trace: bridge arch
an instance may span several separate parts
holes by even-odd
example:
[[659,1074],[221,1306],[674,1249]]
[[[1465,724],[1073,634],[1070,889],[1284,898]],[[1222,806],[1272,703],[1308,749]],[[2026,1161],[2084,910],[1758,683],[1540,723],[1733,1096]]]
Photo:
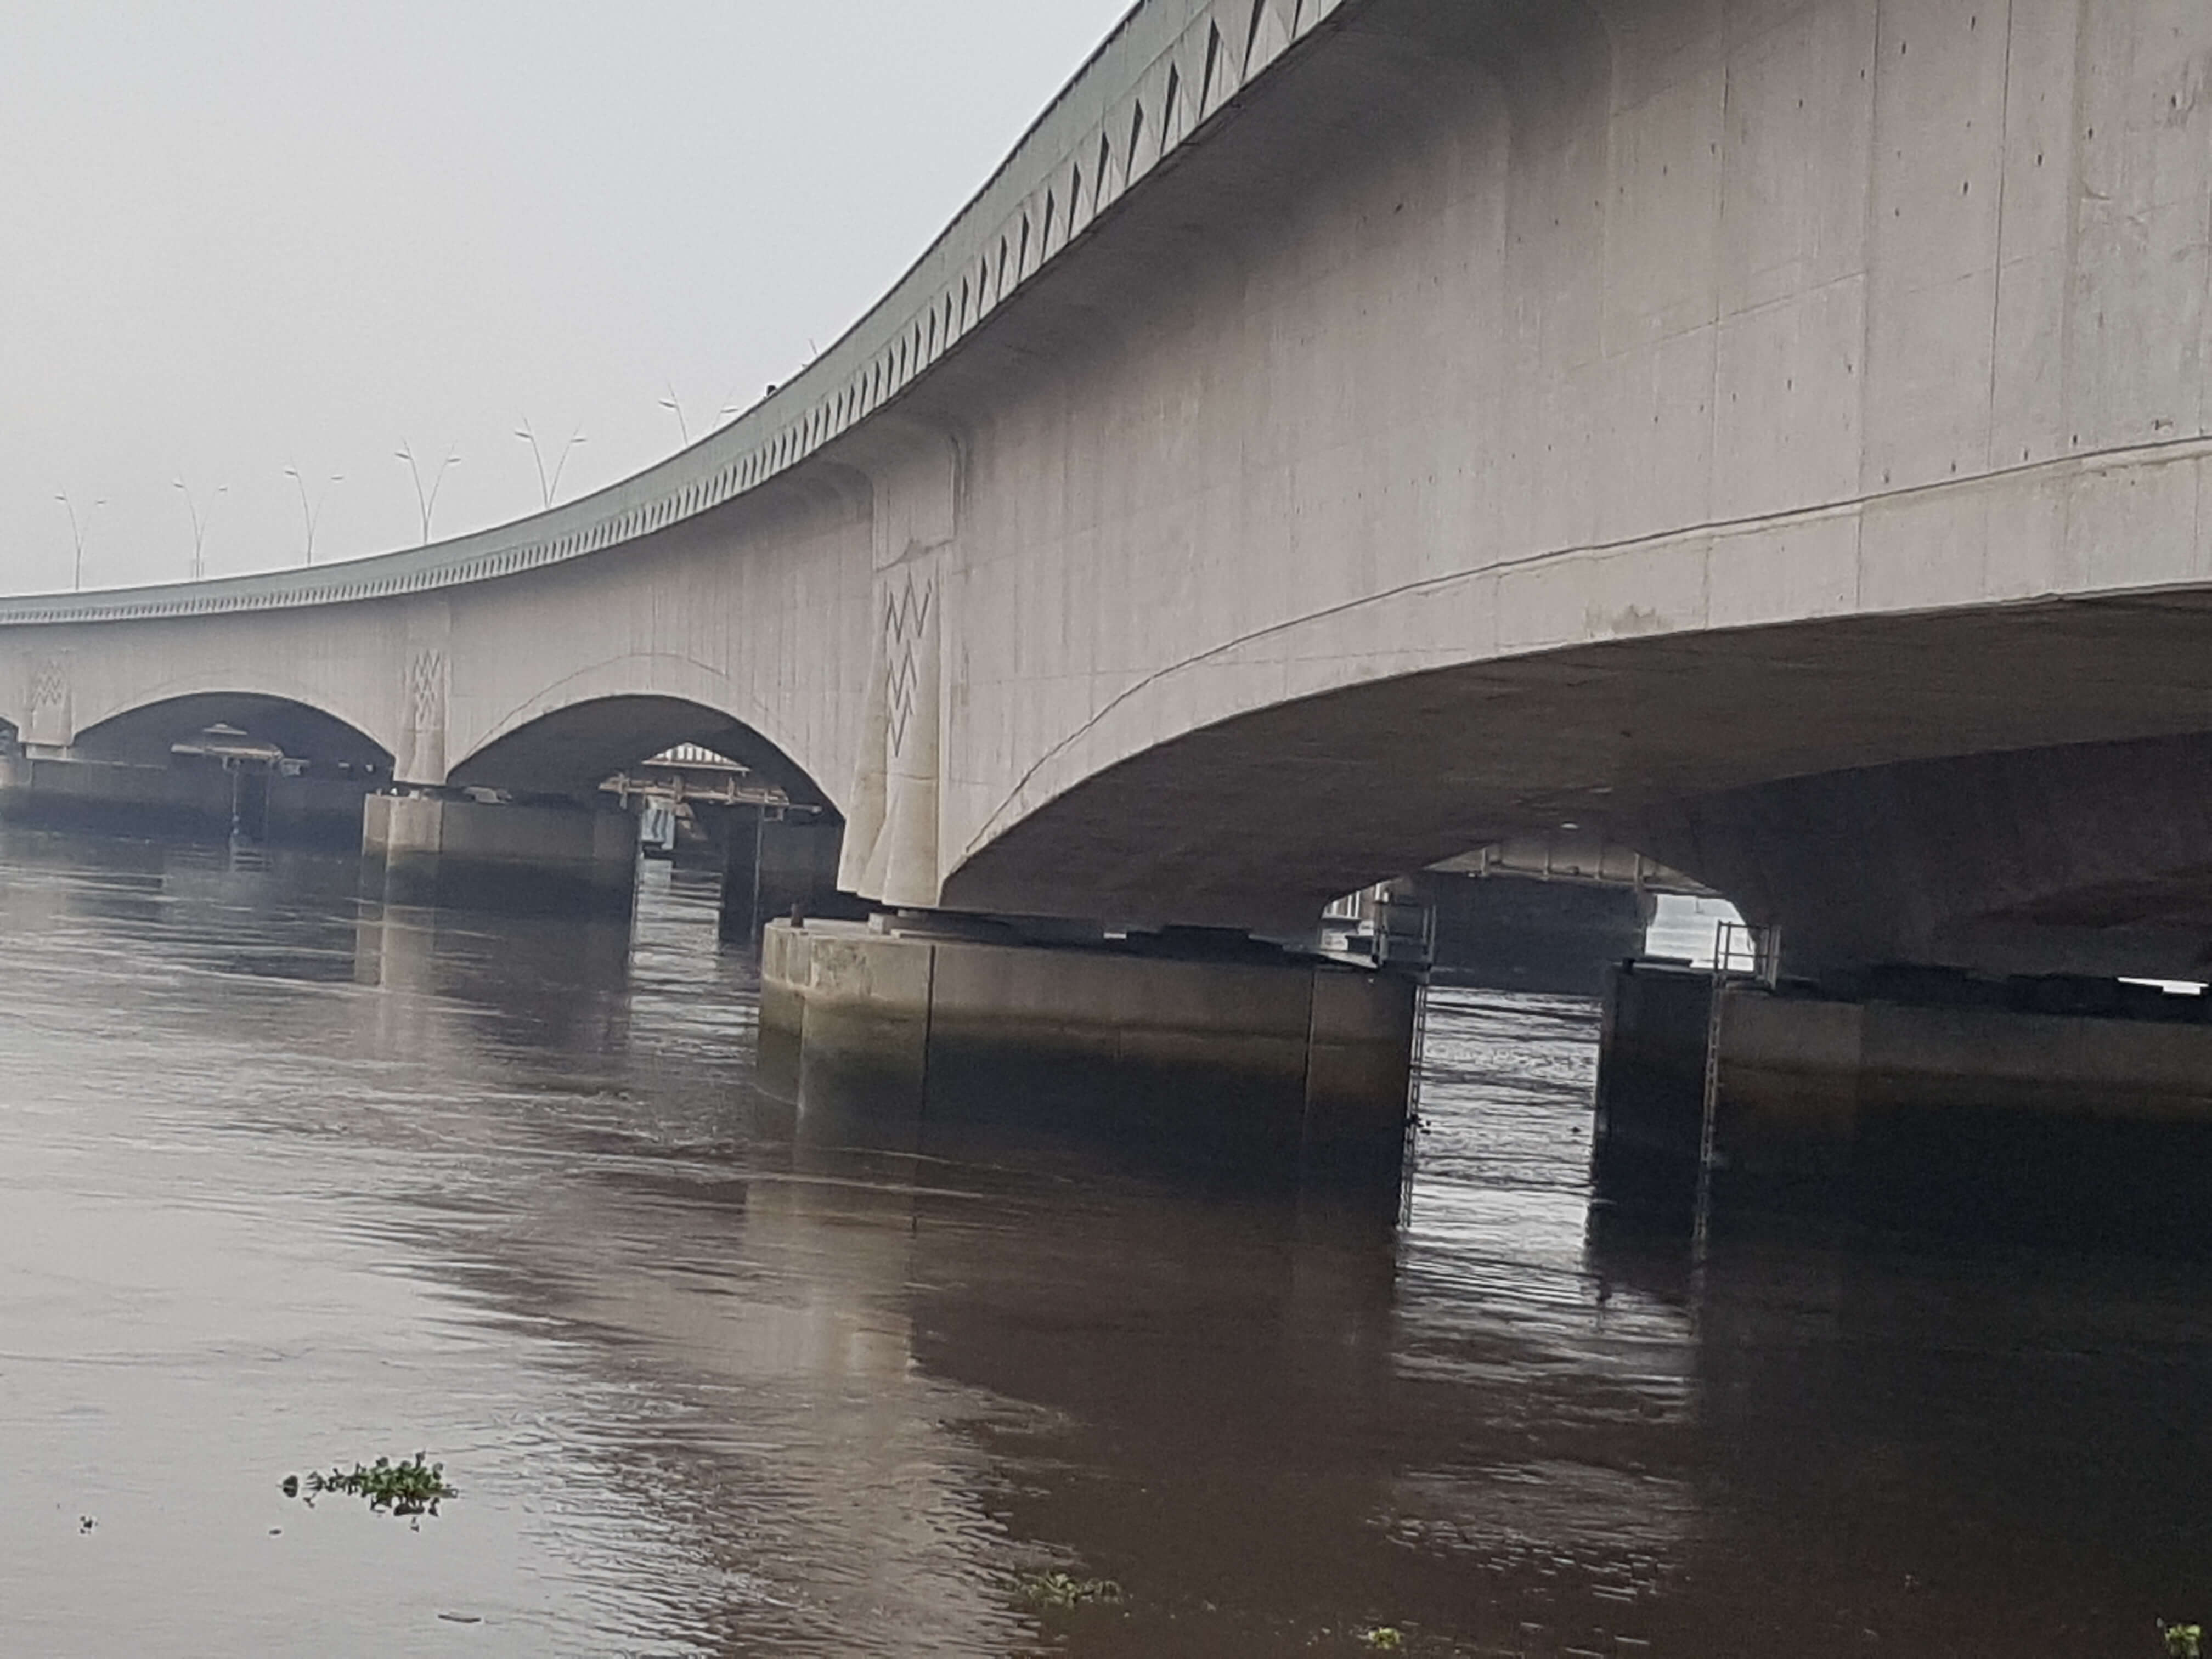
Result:
[[[1606,810],[1616,790],[1637,781],[1636,718],[1623,712],[1656,696],[1658,653],[1615,649],[1510,665],[1480,663],[1350,680],[1269,702],[1261,695],[1227,718],[1178,726],[1146,688],[1037,764],[969,841],[943,884],[948,908],[1077,915],[1136,925],[1195,923],[1285,933],[1304,931],[1332,898],[1517,836],[1589,830],[1638,852],[1639,823]],[[1702,702],[1711,689],[1675,687],[1687,702]],[[1146,742],[1146,726],[1168,728]]]
[[519,794],[588,796],[609,776],[681,744],[702,745],[745,766],[799,803],[828,809],[830,799],[802,765],[756,727],[722,709],[684,697],[654,694],[611,694],[569,702],[507,727],[476,748],[449,771],[450,784],[503,789]]
[[[1338,683],[1313,688],[1304,661],[1222,660],[1217,702],[1246,704],[1226,718],[1193,723],[1170,674],[1134,690],[1037,762],[965,837],[943,884],[948,907],[967,908],[1289,927],[1330,897],[1499,840],[1572,828],[1596,833],[1714,887],[1753,916],[1800,926],[1814,867],[1827,871],[1838,911],[1857,902],[1871,865],[1901,871],[1894,915],[1948,914],[1965,888],[1987,886],[1990,911],[2028,909],[2063,894],[2057,874],[2117,864],[2097,849],[2124,842],[2146,870],[2185,862],[2211,869],[2212,791],[2163,782],[2193,776],[2202,761],[2151,763],[2142,744],[2204,741],[2203,627],[2191,611],[2079,601],[1961,612],[1842,617],[1688,635],[1673,630],[1391,674],[1350,646],[1321,653]],[[2045,843],[2038,857],[1995,851],[1941,810],[1947,789]],[[2091,810],[2122,798],[2122,749],[2148,785],[2124,797],[2181,849],[2156,852]],[[1930,800],[1909,836],[1883,801],[1899,790]],[[2115,927],[2135,917],[2114,900],[2094,914]],[[2160,902],[2197,903],[2194,890],[2160,890]],[[1267,702],[1266,669],[1292,694]],[[2054,838],[2048,827],[2069,812],[2080,826]]]
[[314,703],[272,693],[216,690],[182,694],[134,704],[78,730],[71,745],[72,752],[84,759],[149,764],[167,764],[177,744],[194,742],[217,726],[230,728],[249,739],[273,745],[290,758],[389,775],[393,754],[358,725]]

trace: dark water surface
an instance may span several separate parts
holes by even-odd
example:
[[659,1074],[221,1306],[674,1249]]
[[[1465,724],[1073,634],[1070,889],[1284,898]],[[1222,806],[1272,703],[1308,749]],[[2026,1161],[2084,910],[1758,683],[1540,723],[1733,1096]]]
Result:
[[[1415,1655],[2156,1655],[2155,1617],[2212,1614],[2212,1289],[2202,1269],[2122,1258],[1726,1236],[1694,1279],[1682,1244],[1594,1222],[1585,1171],[1596,1011],[1577,1001],[1440,992],[1431,1020],[1422,1176],[1403,1236],[1031,1148],[925,1157],[833,1145],[752,1085],[755,992],[748,963],[715,947],[712,896],[650,871],[634,939],[592,927],[439,917],[357,921],[349,866],[16,837],[0,843],[0,1655],[1354,1654],[1384,1625]],[[310,1510],[278,1492],[284,1474],[424,1448],[462,1491],[419,1528],[331,1498]],[[1118,1601],[1042,1610],[1024,1586],[1048,1571],[1115,1581]]]

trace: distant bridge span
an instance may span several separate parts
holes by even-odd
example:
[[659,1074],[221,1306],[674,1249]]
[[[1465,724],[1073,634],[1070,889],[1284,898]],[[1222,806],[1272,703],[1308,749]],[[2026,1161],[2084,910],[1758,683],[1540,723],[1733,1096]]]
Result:
[[153,745],[210,714],[388,760],[399,783],[572,791],[678,741],[713,742],[845,816],[844,886],[892,906],[1267,927],[1310,919],[1328,897],[1486,843],[1580,824],[1713,885],[1818,956],[2177,970],[2212,946],[2212,555],[2205,483],[2212,446],[2212,8],[2134,0],[1151,0],[1133,11],[935,245],[849,335],[739,420],[663,464],[589,498],[475,536],[331,568],[0,604],[0,711],[34,752],[94,755]]

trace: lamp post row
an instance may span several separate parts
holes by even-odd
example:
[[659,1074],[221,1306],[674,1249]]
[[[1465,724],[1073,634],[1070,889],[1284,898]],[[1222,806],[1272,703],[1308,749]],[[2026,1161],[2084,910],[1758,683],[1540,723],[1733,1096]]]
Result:
[[[429,544],[436,501],[447,471],[461,463],[458,449],[451,449],[428,476],[409,442],[404,441],[393,456],[406,465],[416,496],[421,544]],[[526,417],[513,434],[530,448],[539,483],[542,508],[553,505],[570,452],[588,441],[580,426],[550,456]],[[282,471],[295,486],[301,511],[304,564],[314,565],[316,534],[331,487],[346,481],[347,474],[329,474],[312,490],[307,476],[296,466],[285,466]],[[216,506],[229,487],[221,485],[204,498],[180,477],[172,485],[184,495],[192,534],[191,580],[205,577],[205,542]],[[59,491],[52,498],[65,507],[73,550],[72,588],[82,588],[84,553],[96,515],[107,503],[105,498],[96,499],[81,513],[74,496]],[[672,383],[658,404],[674,415],[682,444],[688,448],[691,441],[688,415]],[[712,418],[713,428],[739,411],[732,397],[724,397]]]

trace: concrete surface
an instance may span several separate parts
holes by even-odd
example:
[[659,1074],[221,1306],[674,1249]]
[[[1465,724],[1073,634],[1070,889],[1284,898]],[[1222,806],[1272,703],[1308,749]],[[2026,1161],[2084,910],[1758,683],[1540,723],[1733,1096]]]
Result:
[[1603,993],[1611,968],[1643,952],[1653,900],[1629,886],[1497,875],[1479,876],[1431,870],[1398,882],[1396,890],[1434,913],[1433,977],[1440,983],[1593,998]]
[[0,817],[46,829],[219,842],[238,833],[249,841],[349,851],[359,848],[363,799],[374,786],[369,780],[342,776],[283,775],[257,768],[233,771],[216,762],[189,758],[160,764],[15,757],[0,763]]
[[1321,1186],[1395,1194],[1402,1158],[1413,1003],[1413,981],[1266,952],[1195,957],[1162,949],[1047,946],[926,928],[777,921],[763,933],[762,1013],[764,1064],[797,1090],[802,1115],[857,1100],[878,1111],[893,1103],[935,1116],[1012,1111],[1028,1130],[1054,1129],[1182,1154],[1251,1176],[1294,1179]]
[[[2203,999],[2137,988],[2131,1017],[2061,1015],[2007,1004],[2033,1000],[2033,985],[1982,986],[1983,998],[1937,1004],[1771,994],[1741,982],[1729,987],[1722,1025],[1717,1147],[1728,1181],[1735,1185],[1858,1187],[1891,1200],[1937,1188],[1978,1210],[1997,1194],[2110,1219],[2162,1187],[2179,1215],[2197,1214],[2192,1182],[2212,1170],[2212,1023]],[[1599,1086],[1597,1160],[1601,1176],[1632,1188],[1656,1182],[1686,1191],[1697,1162],[1711,982],[1708,975],[1644,965],[1617,976],[1608,994]]]
[[836,887],[843,827],[841,823],[767,814],[757,808],[739,807],[720,814],[724,860],[719,927],[723,939],[751,941],[770,919],[792,916],[795,906],[802,917],[861,919],[866,909]]
[[370,794],[364,802],[362,836],[364,893],[389,903],[521,912],[628,914],[634,901],[639,852],[636,819],[630,813],[555,804],[514,804],[413,793]]

